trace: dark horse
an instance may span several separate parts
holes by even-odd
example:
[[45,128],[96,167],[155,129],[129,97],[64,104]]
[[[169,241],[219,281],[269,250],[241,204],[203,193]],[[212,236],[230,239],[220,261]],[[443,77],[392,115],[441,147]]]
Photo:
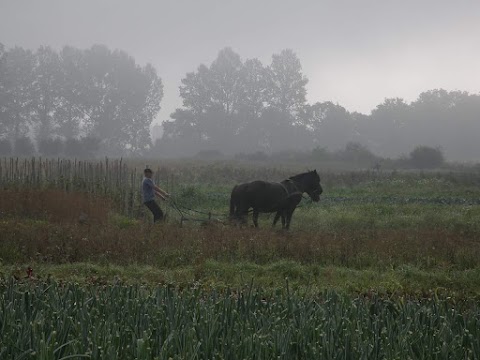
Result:
[[259,213],[269,213],[276,212],[273,223],[273,227],[281,216],[282,222],[282,228],[289,229],[292,215],[295,209],[300,202],[305,191],[313,201],[318,202],[321,194],[323,190],[320,184],[320,177],[315,170],[293,176],[281,182],[268,182],[259,180],[247,183],[240,184],[235,186],[232,191],[230,201],[230,218],[239,220],[244,223],[247,222],[245,218],[248,213],[250,208],[253,208],[253,220],[255,227],[258,227],[258,219]]

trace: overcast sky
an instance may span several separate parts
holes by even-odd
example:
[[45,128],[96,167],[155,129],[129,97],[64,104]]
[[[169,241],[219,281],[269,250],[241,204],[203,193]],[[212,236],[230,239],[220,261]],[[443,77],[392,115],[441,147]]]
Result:
[[101,0],[0,0],[0,42],[9,48],[16,45],[33,49],[41,45],[49,45],[57,49],[67,44],[83,49],[95,44],[104,44],[111,48],[125,50],[142,65],[148,62],[154,65],[163,81],[165,94],[158,121],[166,120],[176,107],[182,106],[178,88],[181,80],[187,72],[194,71],[202,63],[209,65],[223,47],[229,46],[244,59],[259,58],[265,65],[270,63],[271,55],[287,48],[294,50],[302,63],[304,73],[309,80],[307,102],[333,101],[351,110],[367,114],[387,97],[402,97],[409,103],[423,91],[439,88],[450,90],[463,90],[473,93],[480,93],[480,0],[474,0],[270,0],[151,0],[147,1]]

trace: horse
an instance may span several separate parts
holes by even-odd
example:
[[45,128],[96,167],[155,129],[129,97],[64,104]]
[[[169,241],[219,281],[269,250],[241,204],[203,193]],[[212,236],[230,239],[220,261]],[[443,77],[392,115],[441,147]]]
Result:
[[259,180],[241,184],[235,185],[231,192],[230,203],[230,218],[246,223],[246,217],[251,207],[253,210],[253,222],[255,227],[258,227],[258,219],[259,213],[268,213],[277,212],[272,225],[273,227],[281,216],[282,221],[282,228],[289,230],[292,215],[295,209],[302,199],[303,193],[307,193],[314,202],[318,202],[323,191],[320,182],[320,178],[316,170],[306,172],[292,176],[287,179],[280,182],[270,182]]

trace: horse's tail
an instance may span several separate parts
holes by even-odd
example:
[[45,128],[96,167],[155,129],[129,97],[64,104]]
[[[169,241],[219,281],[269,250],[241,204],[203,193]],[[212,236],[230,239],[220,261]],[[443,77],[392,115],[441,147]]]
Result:
[[235,198],[235,193],[237,186],[234,186],[234,187],[231,193],[230,204],[230,213],[229,211],[230,218],[233,218],[234,216],[236,203]]

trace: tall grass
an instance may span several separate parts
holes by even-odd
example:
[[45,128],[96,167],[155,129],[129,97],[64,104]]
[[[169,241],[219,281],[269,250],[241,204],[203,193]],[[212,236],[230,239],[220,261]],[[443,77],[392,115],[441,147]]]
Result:
[[219,291],[200,288],[179,289],[168,286],[152,288],[116,285],[89,287],[49,282],[32,285],[9,282],[0,286],[0,359],[19,359],[29,358],[44,359],[88,358],[129,359],[311,359],[321,358],[334,359],[472,359],[480,357],[480,309],[475,302],[456,303],[452,300],[435,297],[420,299],[397,298],[392,299],[371,295],[352,298],[329,292],[308,295],[293,293],[287,288],[273,292],[257,290],[252,287],[238,290]]

